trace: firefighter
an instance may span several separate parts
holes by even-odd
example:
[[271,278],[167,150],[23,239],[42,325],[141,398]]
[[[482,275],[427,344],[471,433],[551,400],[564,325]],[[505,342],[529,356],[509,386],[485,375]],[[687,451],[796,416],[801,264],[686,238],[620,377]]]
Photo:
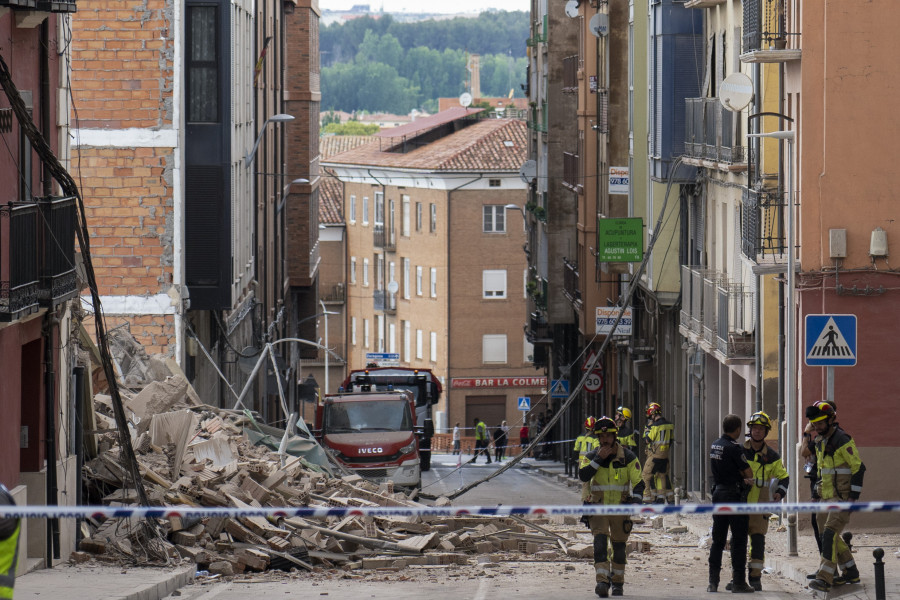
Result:
[[[591,416],[586,418],[584,425],[586,431],[576,439],[575,446],[575,451],[577,455],[576,465],[579,470],[585,466],[589,462],[586,458],[587,454],[598,446],[599,442],[594,433],[594,429],[596,422],[596,418]],[[583,483],[582,488],[582,501],[586,503],[590,502],[590,487],[589,483]]]
[[[817,484],[822,502],[845,502],[858,500],[861,494],[866,467],[861,460],[854,441],[836,422],[836,413],[833,405],[826,401],[819,401],[806,409],[806,416],[816,432],[815,443],[819,480]],[[841,511],[818,515],[817,520],[820,527],[824,525],[820,563],[815,579],[810,582],[809,587],[815,590],[826,592],[834,585],[860,582],[860,574],[847,544],[840,535],[849,521],[850,511]],[[838,565],[843,574],[836,577]]]
[[645,486],[643,492],[643,500],[644,504],[659,503],[674,503],[674,494],[668,472],[670,449],[673,442],[674,425],[663,417],[661,405],[654,402],[649,405],[646,412],[648,420],[643,436],[646,459],[643,469],[642,476]]
[[[743,451],[752,472],[753,482],[748,490],[747,503],[768,502],[779,502],[786,496],[789,483],[789,475],[779,454],[767,445],[765,440],[771,429],[771,420],[765,412],[755,412],[747,422],[749,439],[744,442]],[[764,565],[765,538],[768,527],[768,514],[750,514],[748,523],[749,543],[748,583],[756,591],[762,591],[761,576]],[[725,588],[731,590],[732,583]]]
[[[20,519],[11,517],[0,517],[0,599],[12,599],[13,595],[16,569],[17,565],[18,541],[20,530]],[[0,506],[15,506],[12,496],[4,485],[0,482]]]
[[488,447],[487,428],[486,424],[477,417],[473,420],[475,427],[475,452],[473,458],[469,461],[472,463],[476,463],[479,455],[483,453],[487,460],[487,464],[491,464],[492,461]]
[[[598,447],[586,454],[587,464],[579,470],[579,477],[581,481],[590,483],[590,499],[588,503],[608,505],[637,503],[641,500],[644,483],[641,479],[640,464],[635,454],[618,443],[616,423],[608,417],[600,417],[593,428],[598,438]],[[594,564],[596,576],[595,593],[600,597],[608,597],[611,588],[612,596],[623,596],[624,572],[626,561],[626,544],[632,528],[632,522],[629,516],[588,516],[588,525],[594,538]],[[608,557],[610,543],[612,547],[612,558]]]
[[637,454],[637,447],[636,432],[631,424],[632,414],[631,410],[623,406],[619,406],[614,417],[618,430],[618,442],[625,447]]

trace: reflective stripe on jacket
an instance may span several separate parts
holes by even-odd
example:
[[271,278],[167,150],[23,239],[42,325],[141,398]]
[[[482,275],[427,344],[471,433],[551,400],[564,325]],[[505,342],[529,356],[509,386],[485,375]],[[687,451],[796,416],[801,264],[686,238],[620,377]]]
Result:
[[661,418],[648,424],[646,428],[644,437],[647,444],[647,455],[658,458],[667,458],[674,435],[674,425],[664,418]]
[[486,440],[486,426],[484,422],[479,422],[476,426],[476,440],[482,441]]
[[578,467],[579,469],[587,465],[590,461],[587,457],[588,454],[599,446],[599,439],[593,436],[586,436],[583,440],[583,450],[580,454]]
[[[789,483],[789,475],[778,452],[769,447],[765,444],[759,453],[752,449],[750,439],[743,444],[744,453],[753,474],[754,482],[748,493],[747,502],[750,503],[774,501],[773,495],[774,491],[781,492],[782,498],[786,496]],[[772,490],[772,481],[777,479],[777,490]]]
[[604,460],[598,459],[593,451],[588,454],[589,462],[579,470],[579,479],[590,482],[590,502],[602,504],[622,504],[631,501],[639,501],[642,497],[644,485],[641,475],[641,466],[634,453],[620,445],[616,444],[616,453],[608,457]]
[[821,486],[820,496],[824,500],[854,500],[858,499],[862,491],[863,479],[866,468],[862,462],[855,444],[851,436],[834,424],[824,436],[819,436],[815,441],[817,461]]

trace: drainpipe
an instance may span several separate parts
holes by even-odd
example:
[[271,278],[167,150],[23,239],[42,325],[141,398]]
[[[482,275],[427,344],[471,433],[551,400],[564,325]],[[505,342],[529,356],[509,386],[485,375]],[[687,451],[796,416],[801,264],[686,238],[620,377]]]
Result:
[[[52,148],[50,136],[51,123],[50,102],[49,45],[49,18],[43,21],[40,26],[40,71],[39,75],[40,79],[39,92],[40,122],[41,132],[48,148]],[[51,196],[53,187],[53,178],[50,171],[50,166],[46,161],[42,161],[42,187],[44,196]]]
[[[381,186],[382,200],[382,225],[385,244],[387,243],[388,237],[388,231],[386,226],[388,222],[388,207],[386,195],[386,184],[378,180],[376,176],[372,174],[371,169],[367,169],[367,174]],[[384,280],[387,276],[388,268],[388,263],[386,253],[386,249],[382,246],[382,279],[380,282],[382,286],[383,306],[387,304],[387,287]],[[382,320],[381,337],[385,344],[385,352],[388,348],[387,331],[387,312],[383,309],[384,314]],[[377,203],[375,203],[374,209],[377,214]],[[377,274],[377,264],[372,266],[374,266]],[[383,349],[376,348],[379,352]],[[393,222],[391,226],[393,229]]]
[[[46,463],[47,467],[46,486],[46,506],[54,506],[58,505],[57,462],[56,432],[55,419],[56,414],[55,389],[55,376],[53,356],[53,350],[56,346],[53,342],[53,327],[58,323],[52,310],[45,314],[42,333],[44,348],[45,406]],[[48,569],[53,566],[52,559],[60,559],[60,536],[58,518],[47,519],[47,552],[46,556]]]
[[[84,505],[82,485],[82,470],[84,462],[84,440],[83,407],[84,401],[83,386],[85,370],[84,366],[75,366],[73,370],[74,400],[73,411],[75,415],[74,440],[76,463],[75,481],[76,499],[76,504],[80,506]],[[83,519],[76,519],[76,545],[82,538],[80,525]]]

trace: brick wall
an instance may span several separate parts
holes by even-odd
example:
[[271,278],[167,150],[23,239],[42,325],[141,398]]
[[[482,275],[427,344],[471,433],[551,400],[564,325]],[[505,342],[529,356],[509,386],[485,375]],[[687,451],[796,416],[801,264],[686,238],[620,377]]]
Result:
[[[142,344],[149,355],[158,354],[166,354],[171,355],[175,348],[174,325],[174,315],[141,315],[137,316],[105,315],[105,320],[107,331],[123,326],[127,327],[133,336]],[[93,317],[85,317],[84,322],[85,329],[96,343]]]

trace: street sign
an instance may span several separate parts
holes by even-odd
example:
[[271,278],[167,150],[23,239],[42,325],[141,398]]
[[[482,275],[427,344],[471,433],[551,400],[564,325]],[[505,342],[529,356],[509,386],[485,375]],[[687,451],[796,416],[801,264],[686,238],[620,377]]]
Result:
[[385,361],[389,362],[393,361],[395,362],[400,360],[400,353],[366,353],[366,361]]
[[857,362],[857,315],[822,314],[816,315],[810,314],[805,316],[805,363],[809,366],[855,366]]
[[633,317],[631,308],[626,308],[614,332],[612,332],[612,328],[620,309],[619,307],[596,307],[596,323],[595,334],[600,335],[630,336],[632,332]]
[[591,350],[588,356],[584,362],[582,366],[582,371],[587,371],[590,365],[595,361],[596,353],[594,350]]
[[550,388],[551,398],[568,398],[569,394],[569,380],[551,380],[551,386]]
[[526,411],[526,412],[531,410],[530,397],[518,397],[518,410],[522,411]]
[[643,258],[643,223],[640,217],[633,218],[599,218],[597,236],[597,262],[640,262]]
[[603,372],[599,369],[595,369],[590,374],[585,381],[584,388],[587,392],[594,393],[599,392],[603,387]]

